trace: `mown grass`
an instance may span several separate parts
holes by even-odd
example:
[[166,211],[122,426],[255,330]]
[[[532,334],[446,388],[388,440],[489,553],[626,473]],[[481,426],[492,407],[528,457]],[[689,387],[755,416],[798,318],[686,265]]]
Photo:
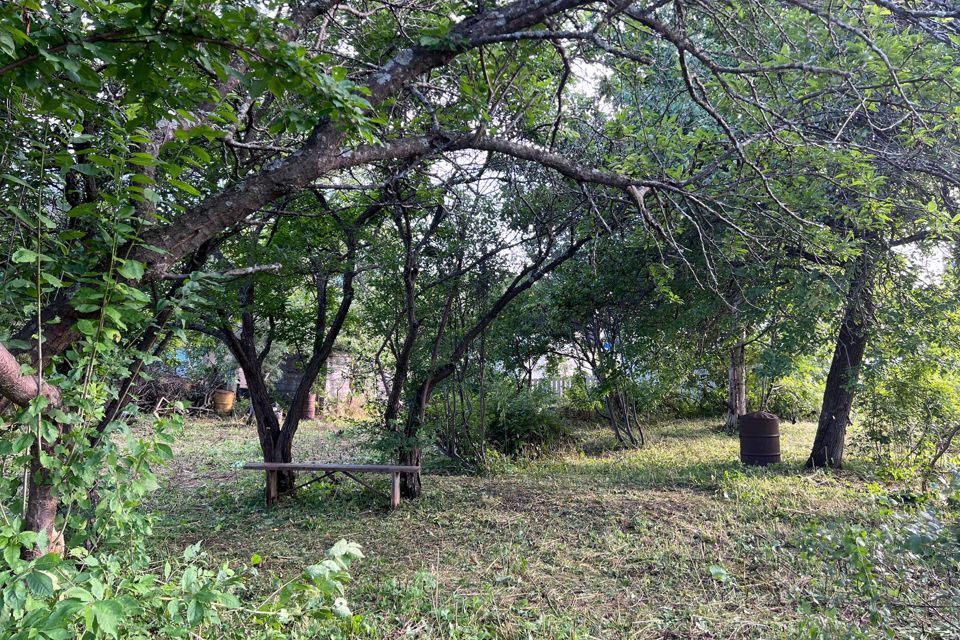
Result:
[[[177,444],[173,463],[162,471],[163,487],[147,506],[158,518],[156,542],[173,552],[200,540],[214,558],[246,562],[255,552],[264,558],[264,572],[289,576],[316,560],[340,537],[361,543],[367,558],[355,566],[348,599],[371,627],[361,635],[377,638],[792,638],[820,569],[804,560],[797,548],[806,526],[834,521],[869,522],[879,515],[866,485],[866,467],[854,461],[844,473],[830,474],[801,470],[815,428],[812,424],[783,425],[784,463],[766,468],[744,468],[738,461],[738,439],[718,432],[711,421],[675,421],[649,427],[649,444],[640,450],[618,450],[605,430],[592,424],[576,424],[575,442],[555,456],[515,465],[491,477],[426,473],[424,497],[390,513],[385,499],[350,483],[311,486],[269,510],[263,506],[262,475],[235,469],[235,462],[257,459],[259,453],[254,428],[228,422],[191,422]],[[352,429],[309,422],[298,435],[296,459],[360,461],[371,456]]]

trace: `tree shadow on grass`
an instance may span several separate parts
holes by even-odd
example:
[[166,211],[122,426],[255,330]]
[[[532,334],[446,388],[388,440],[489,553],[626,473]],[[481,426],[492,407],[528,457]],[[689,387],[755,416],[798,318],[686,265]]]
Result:
[[813,470],[805,468],[802,458],[791,457],[782,462],[763,466],[751,466],[742,464],[735,450],[725,451],[716,456],[701,458],[686,456],[672,449],[652,448],[622,451],[603,457],[591,457],[585,456],[544,461],[530,470],[530,474],[546,481],[553,479],[562,483],[581,486],[587,492],[593,487],[608,489],[646,490],[689,490],[715,493],[729,491],[731,487],[749,487],[757,491],[768,490],[773,493],[799,491],[803,488],[811,490],[842,492],[863,492],[875,476],[869,464],[860,460],[854,460],[843,470]]
[[[659,424],[651,430],[651,444],[637,449],[619,447],[610,431],[597,425],[584,425],[575,446],[552,456],[520,462],[508,472],[483,477],[432,461],[425,468],[423,498],[403,502],[399,511],[390,512],[388,498],[344,479],[337,487],[327,482],[307,486],[268,509],[264,502],[263,474],[233,470],[217,477],[193,455],[183,455],[180,465],[197,477],[186,487],[171,476],[158,496],[151,498],[146,508],[160,517],[158,532],[168,545],[205,539],[232,555],[231,544],[255,550],[285,536],[310,537],[311,550],[342,537],[405,535],[422,527],[442,529],[436,522],[468,518],[467,530],[482,527],[474,519],[501,518],[501,523],[539,513],[550,520],[557,511],[567,510],[575,528],[592,526],[584,514],[640,511],[657,522],[673,512],[691,514],[691,524],[697,524],[697,508],[707,513],[725,513],[722,518],[762,522],[766,517],[799,521],[813,514],[827,518],[846,510],[852,513],[862,508],[866,471],[857,461],[853,469],[837,473],[811,472],[802,468],[797,446],[808,435],[798,432],[786,462],[765,467],[746,467],[739,462],[736,436],[721,435],[710,421],[685,421]],[[369,478],[386,493],[388,477]],[[216,461],[213,451],[202,460]],[[324,450],[324,456],[341,452]],[[350,458],[361,452],[349,450]]]

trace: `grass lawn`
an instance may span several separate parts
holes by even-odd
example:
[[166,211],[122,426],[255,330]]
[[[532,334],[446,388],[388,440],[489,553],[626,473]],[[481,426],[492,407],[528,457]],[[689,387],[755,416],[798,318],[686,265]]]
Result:
[[[214,559],[247,562],[255,552],[264,558],[263,572],[289,576],[321,558],[325,550],[342,537],[360,543],[367,558],[354,565],[348,597],[352,608],[376,628],[364,638],[792,638],[818,571],[799,554],[798,543],[809,523],[872,521],[879,514],[855,459],[843,473],[829,475],[800,470],[813,438],[814,424],[782,425],[784,463],[766,468],[745,468],[739,463],[737,438],[718,433],[711,421],[679,421],[650,426],[648,446],[638,450],[617,450],[606,430],[590,424],[577,424],[574,442],[555,456],[521,464],[487,478],[426,471],[423,497],[390,513],[386,499],[347,481],[338,486],[314,484],[269,510],[263,506],[263,474],[235,469],[236,461],[259,459],[255,429],[231,421],[191,421],[177,443],[173,462],[162,471],[162,488],[147,506],[157,516],[156,541],[173,553],[199,540]],[[306,422],[297,436],[295,459],[356,462],[371,459],[353,429]],[[386,476],[374,478],[386,488]],[[855,608],[841,615],[858,616]]]

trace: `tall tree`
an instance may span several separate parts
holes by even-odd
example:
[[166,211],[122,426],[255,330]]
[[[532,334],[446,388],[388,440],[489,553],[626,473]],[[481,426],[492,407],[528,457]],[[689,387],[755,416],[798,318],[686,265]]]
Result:
[[[143,328],[156,324],[163,280],[179,274],[204,245],[280,200],[312,187],[360,187],[349,171],[389,161],[444,158],[455,165],[479,151],[544,166],[598,198],[626,201],[666,244],[675,245],[672,221],[685,216],[702,224],[706,211],[742,230],[741,218],[772,215],[767,208],[738,209],[751,191],[776,204],[775,213],[793,233],[804,218],[783,192],[766,154],[803,149],[867,153],[889,166],[947,182],[952,164],[936,155],[951,142],[955,15],[934,3],[853,3],[827,8],[800,1],[734,3],[653,2],[622,5],[582,0],[518,0],[490,7],[444,10],[414,4],[371,21],[349,4],[239,2],[210,5],[193,0],[179,3],[69,0],[55,5],[5,3],[0,10],[0,94],[9,108],[2,143],[4,220],[15,240],[6,269],[5,337],[0,356],[24,358],[27,372],[4,368],[0,392],[21,407],[27,392],[54,382],[63,401],[45,444],[33,436],[34,484],[50,494],[35,501],[45,524],[55,520],[57,500],[40,462],[67,441],[96,433],[113,391],[93,395],[128,376]],[[612,74],[597,137],[577,138],[586,120],[583,93],[570,81],[575,61],[591,61]],[[677,96],[662,113],[625,114],[636,97],[651,94]],[[704,112],[715,125],[711,131],[671,124],[675,112]],[[896,130],[902,145],[881,148],[850,132]],[[886,106],[878,118],[872,105]]]

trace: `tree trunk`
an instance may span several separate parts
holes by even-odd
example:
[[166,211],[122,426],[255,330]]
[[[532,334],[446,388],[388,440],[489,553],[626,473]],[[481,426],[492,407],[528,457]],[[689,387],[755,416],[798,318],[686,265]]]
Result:
[[736,431],[739,416],[746,413],[746,381],[745,344],[741,339],[730,351],[728,370],[728,388],[727,411],[725,423],[725,430]]
[[[422,459],[422,447],[417,438],[424,421],[426,408],[431,398],[436,383],[432,374],[418,388],[409,408],[406,422],[403,434],[405,439],[398,452],[398,464],[405,465],[420,466]],[[420,472],[401,475],[401,495],[405,498],[418,498],[422,493],[422,485]],[[447,377],[450,373],[446,373],[443,378]]]
[[[281,495],[294,493],[296,485],[296,474],[292,471],[285,470],[283,471],[267,472],[265,492],[267,506],[272,506]],[[285,463],[292,463],[292,439],[285,442],[283,438],[268,448],[263,449],[264,462]]]
[[847,295],[845,307],[827,380],[814,444],[806,466],[810,468],[817,467],[841,468],[846,429],[850,421],[856,386],[867,343],[873,309],[873,261],[865,251]]
[[619,444],[623,445],[626,444],[625,440],[620,430],[617,414],[612,392],[608,392],[604,399],[608,413],[608,420]]
[[[28,530],[40,533],[46,533],[48,541],[47,552],[63,553],[64,549],[63,533],[56,528],[56,517],[59,504],[59,498],[55,493],[46,470],[41,465],[35,444],[35,453],[31,460],[27,506],[25,517],[25,525]],[[23,551],[25,559],[33,559],[42,555],[39,545]]]
[[[416,498],[422,495],[422,488],[421,473],[415,473],[401,474],[401,496],[409,499]],[[401,447],[398,457],[398,464],[405,465],[419,466],[422,461],[422,447],[418,444]]]
[[[305,402],[320,372],[324,368],[349,312],[354,295],[353,283],[355,272],[352,267],[344,272],[341,301],[330,327],[326,330],[327,298],[327,276],[316,277],[317,295],[317,313],[315,321],[313,351],[296,389],[282,426],[274,412],[272,399],[264,375],[262,364],[268,354],[272,340],[268,338],[267,344],[261,352],[257,353],[254,317],[249,310],[254,300],[254,291],[252,283],[240,292],[242,302],[247,308],[242,317],[241,336],[237,337],[227,321],[222,322],[219,334],[244,372],[257,425],[264,462],[292,463],[292,444],[304,412]],[[272,505],[281,494],[294,492],[297,476],[291,471],[267,472],[266,481],[266,497],[268,505]],[[352,262],[355,243],[351,237],[348,241],[350,248],[347,256]]]
[[[269,392],[260,369],[257,367],[244,370],[253,410],[257,423],[257,429],[264,462],[287,463],[292,462],[292,441],[284,442],[279,422],[273,408]],[[292,491],[295,484],[295,473],[288,471],[276,473],[276,488],[272,490],[268,477],[267,496],[267,504],[272,504],[278,495]]]
[[[409,409],[403,435],[406,441],[400,448],[398,455],[399,465],[411,465],[420,466],[422,459],[422,447],[417,438],[425,420],[426,409],[438,384],[447,378],[455,372],[455,366],[448,362],[433,371],[422,384],[418,387]],[[401,478],[401,495],[406,498],[416,498],[422,494],[422,485],[419,471],[418,473],[404,474]]]
[[[26,480],[29,485],[23,488],[26,495],[25,524],[28,530],[47,534],[49,551],[62,552],[64,548],[62,535],[56,528],[56,517],[59,500],[51,481],[48,470],[41,465],[41,454],[52,456],[59,455],[56,449],[63,446],[62,434],[67,425],[60,424],[58,436],[53,443],[40,439],[32,445],[30,466]],[[46,382],[40,375],[34,376],[23,375],[15,356],[0,343],[0,394],[2,398],[18,406],[26,406],[40,395],[46,397],[48,410],[62,408],[62,401],[60,390]],[[40,554],[37,546],[23,551],[24,557],[31,558]]]
[[[238,340],[227,325],[223,325],[222,332],[225,341],[244,373],[251,402],[251,406],[257,423],[257,431],[264,462],[288,463],[292,461],[292,449],[290,445],[284,446],[280,424],[274,409],[271,397],[254,349],[252,352],[246,340]],[[272,505],[280,494],[291,491],[295,485],[295,473],[287,471],[274,473],[267,472],[266,499],[268,505]]]

